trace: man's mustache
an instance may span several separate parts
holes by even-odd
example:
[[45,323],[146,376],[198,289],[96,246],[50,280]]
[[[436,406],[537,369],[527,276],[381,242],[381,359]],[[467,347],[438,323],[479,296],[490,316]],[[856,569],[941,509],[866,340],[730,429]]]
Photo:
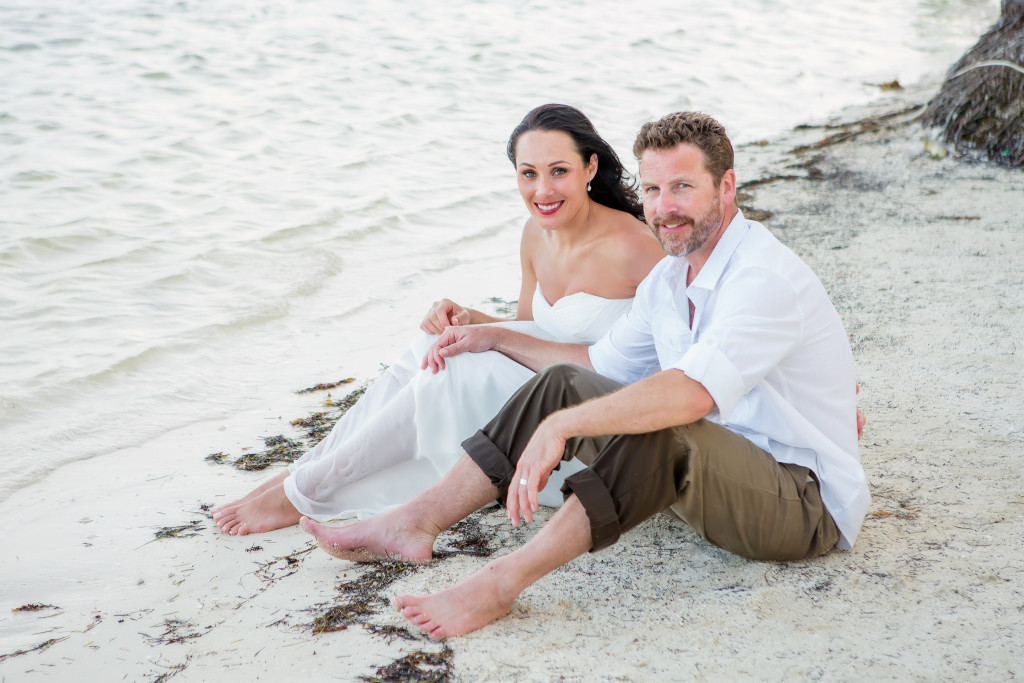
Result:
[[666,225],[693,225],[693,220],[688,217],[677,214],[670,214],[657,218],[653,222],[653,226],[656,228],[660,228]]

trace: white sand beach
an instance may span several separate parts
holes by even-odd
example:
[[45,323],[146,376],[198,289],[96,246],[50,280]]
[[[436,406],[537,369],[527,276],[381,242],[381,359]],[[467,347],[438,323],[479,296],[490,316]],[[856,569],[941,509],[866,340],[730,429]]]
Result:
[[[425,567],[384,571],[386,586],[369,582],[379,567],[337,561],[316,548],[298,528],[234,538],[220,533],[200,506],[224,503],[268,476],[203,461],[209,452],[246,446],[313,408],[323,395],[295,396],[287,386],[265,411],[181,428],[144,445],[65,466],[0,504],[4,557],[0,579],[0,680],[349,681],[387,677],[378,669],[418,651],[443,654],[451,681],[1009,680],[1024,673],[1024,398],[1024,172],[929,156],[911,112],[842,126],[803,128],[766,144],[739,148],[740,186],[751,196],[740,204],[770,214],[763,222],[816,269],[845,321],[857,361],[861,408],[869,420],[860,448],[874,500],[856,547],[802,563],[752,562],[717,550],[665,515],[627,534],[618,545],[564,566],[523,593],[508,618],[446,644],[402,635],[403,619],[372,597],[439,590],[488,561],[460,551]],[[479,528],[496,554],[518,546],[539,526],[514,531],[498,513],[475,515],[475,525],[445,537],[455,551]],[[928,93],[896,95],[871,111],[844,112],[846,122],[926,101]],[[346,608],[356,619],[338,631],[314,633],[312,622],[332,607]],[[154,540],[154,530],[195,522],[193,535]]]

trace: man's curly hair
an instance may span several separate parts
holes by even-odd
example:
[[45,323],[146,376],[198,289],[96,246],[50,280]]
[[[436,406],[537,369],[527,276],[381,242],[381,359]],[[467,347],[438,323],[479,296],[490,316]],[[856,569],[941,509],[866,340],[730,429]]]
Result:
[[681,143],[691,144],[702,150],[705,169],[709,172],[716,186],[720,184],[722,177],[726,171],[734,167],[734,151],[725,129],[716,119],[699,112],[676,112],[665,116],[656,121],[645,123],[637,135],[633,148],[633,152],[638,162],[644,152],[650,149],[670,149]]

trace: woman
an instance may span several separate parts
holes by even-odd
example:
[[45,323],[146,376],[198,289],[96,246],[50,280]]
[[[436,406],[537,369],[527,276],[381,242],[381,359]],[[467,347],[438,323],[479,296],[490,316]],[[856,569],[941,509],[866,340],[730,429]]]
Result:
[[[319,520],[353,516],[368,517],[405,501],[438,480],[461,455],[460,443],[488,421],[534,372],[497,352],[467,354],[448,360],[446,369],[436,374],[420,370],[420,361],[437,335],[448,325],[503,324],[544,339],[593,344],[629,307],[637,285],[665,254],[642,220],[642,210],[629,177],[615,153],[579,110],[565,105],[549,104],[533,109],[513,131],[506,151],[517,171],[519,190],[530,213],[521,240],[522,284],[515,321],[504,321],[445,299],[434,304],[420,326],[426,334],[373,385],[324,440],[288,468],[241,499],[215,509],[213,518],[223,531],[238,535],[295,525],[303,514]],[[547,505],[559,505],[561,478],[576,470],[567,462],[560,477],[552,477],[540,500]]]

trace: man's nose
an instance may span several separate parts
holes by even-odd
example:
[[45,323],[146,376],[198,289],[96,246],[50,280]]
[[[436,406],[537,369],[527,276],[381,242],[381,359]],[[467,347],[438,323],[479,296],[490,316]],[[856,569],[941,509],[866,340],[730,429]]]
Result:
[[661,216],[676,213],[678,208],[672,193],[666,192],[661,192],[656,196],[654,208],[657,216]]

